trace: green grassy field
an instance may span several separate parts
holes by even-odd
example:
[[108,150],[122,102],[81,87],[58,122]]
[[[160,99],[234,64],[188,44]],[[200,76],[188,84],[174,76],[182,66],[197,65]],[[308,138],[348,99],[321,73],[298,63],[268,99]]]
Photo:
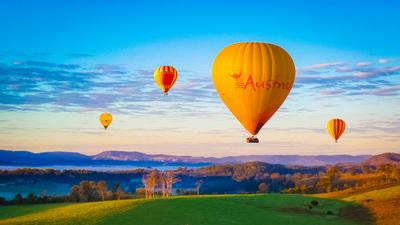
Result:
[[[0,225],[25,224],[55,224],[59,225],[66,224],[110,224],[157,225],[161,224],[170,225],[198,225],[202,224],[207,225],[234,224],[247,225],[267,224],[276,225],[288,225],[292,224],[301,225],[335,224],[346,225],[366,224],[365,221],[354,221],[342,212],[354,204],[348,202],[297,195],[268,194],[264,195],[226,195],[204,196],[175,197],[170,199],[109,201],[105,202],[67,204],[57,204],[22,206],[12,206],[0,207]],[[319,206],[309,209],[310,201],[315,199],[319,200]],[[334,215],[327,215],[327,211],[331,211]]]

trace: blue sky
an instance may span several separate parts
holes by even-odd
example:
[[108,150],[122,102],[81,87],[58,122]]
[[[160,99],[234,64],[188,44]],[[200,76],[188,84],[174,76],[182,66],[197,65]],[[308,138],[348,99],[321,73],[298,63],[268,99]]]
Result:
[[[0,80],[4,85],[0,93],[0,149],[27,149],[35,151],[62,150],[93,154],[103,150],[137,150],[150,153],[205,155],[215,156],[249,154],[371,154],[389,151],[399,152],[400,141],[400,46],[398,42],[400,22],[400,3],[395,1],[208,1],[142,1],[138,2],[120,1],[18,1],[1,1],[0,10]],[[211,80],[211,66],[215,56],[224,46],[240,41],[262,41],[280,45],[291,54],[297,69],[295,85],[286,102],[258,135],[263,142],[258,145],[246,145],[243,141],[247,134],[218,98]],[[177,67],[180,77],[168,98],[164,98],[153,82],[152,74],[155,67],[164,64]],[[325,130],[325,122],[332,117],[343,117],[349,125],[340,145],[333,145]],[[104,110],[116,115],[108,133],[100,129],[96,116]]]

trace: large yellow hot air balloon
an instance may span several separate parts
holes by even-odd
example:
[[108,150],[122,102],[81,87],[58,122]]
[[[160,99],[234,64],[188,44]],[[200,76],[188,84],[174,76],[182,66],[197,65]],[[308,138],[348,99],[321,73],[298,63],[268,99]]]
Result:
[[154,72],[154,77],[155,81],[163,92],[164,92],[165,95],[167,95],[170,89],[175,83],[178,77],[178,73],[176,69],[174,67],[170,66],[158,66]]
[[112,115],[109,113],[102,113],[99,118],[100,122],[104,127],[106,130],[111,123],[112,121]]
[[337,143],[337,142],[340,137],[344,132],[346,127],[346,124],[344,120],[336,118],[337,119],[332,119],[328,121],[327,125],[327,129],[330,135],[335,139],[335,143]]
[[[217,91],[222,100],[228,108],[240,122],[252,135],[256,135],[264,125],[273,115],[277,111],[288,95],[293,85],[295,77],[295,66],[290,56],[285,50],[278,46],[271,44],[256,42],[244,42],[230,45],[226,47],[219,53],[214,62],[212,70],[212,78]],[[247,139],[247,142],[258,142],[258,139],[253,136]]]

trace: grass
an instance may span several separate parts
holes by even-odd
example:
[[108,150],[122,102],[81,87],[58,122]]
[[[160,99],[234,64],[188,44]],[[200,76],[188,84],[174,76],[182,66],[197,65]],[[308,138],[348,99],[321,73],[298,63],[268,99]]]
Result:
[[14,206],[0,207],[0,221],[3,219],[20,216],[27,215],[34,213],[36,213],[60,207],[66,206],[72,204],[70,203],[60,203],[56,204],[51,204],[31,205],[18,205]]
[[[120,224],[145,225],[204,225],[218,225],[225,224],[256,225],[260,224],[285,225],[295,224],[299,225],[322,224],[331,225],[335,224],[348,225],[365,224],[364,221],[355,221],[341,214],[342,210],[355,204],[329,199],[321,199],[307,196],[275,194],[267,194],[265,195],[223,195],[176,197],[169,199],[139,200],[130,200],[72,204],[68,205],[50,204],[45,208],[41,205],[26,206],[29,210],[4,216],[0,221],[0,225],[27,224],[85,224],[116,225]],[[1,212],[11,212],[17,210],[16,206],[7,206],[0,208]],[[319,205],[309,210],[310,200],[318,199]],[[329,210],[334,215],[326,215]]]
[[[370,211],[375,219],[377,225],[389,225],[400,224],[400,185],[396,185],[376,190],[372,190],[368,189],[356,191],[357,192],[342,191],[316,195],[316,196],[324,198],[333,198],[350,202],[356,202],[361,204]],[[355,217],[354,214],[351,216]]]

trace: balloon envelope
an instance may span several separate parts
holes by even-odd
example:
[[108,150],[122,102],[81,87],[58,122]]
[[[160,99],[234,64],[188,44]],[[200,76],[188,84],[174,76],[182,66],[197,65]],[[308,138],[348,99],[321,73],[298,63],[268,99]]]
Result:
[[158,66],[154,72],[154,77],[155,81],[163,92],[165,93],[163,94],[167,94],[168,92],[172,87],[175,83],[178,77],[178,73],[176,69],[174,67],[170,66]]
[[285,50],[278,46],[271,44],[256,42],[244,42],[230,45],[224,48],[217,56],[214,62],[212,70],[212,78],[216,89],[221,99],[232,113],[251,134],[256,135],[267,121],[271,118],[285,100],[293,86],[295,75],[295,66],[290,56]]
[[336,119],[332,119],[328,121],[327,125],[327,129],[329,133],[335,140],[336,143],[340,137],[344,132],[346,127],[346,124],[344,120],[337,118]]
[[102,113],[99,118],[100,122],[104,127],[106,130],[107,128],[111,123],[112,121],[112,115],[109,113]]

